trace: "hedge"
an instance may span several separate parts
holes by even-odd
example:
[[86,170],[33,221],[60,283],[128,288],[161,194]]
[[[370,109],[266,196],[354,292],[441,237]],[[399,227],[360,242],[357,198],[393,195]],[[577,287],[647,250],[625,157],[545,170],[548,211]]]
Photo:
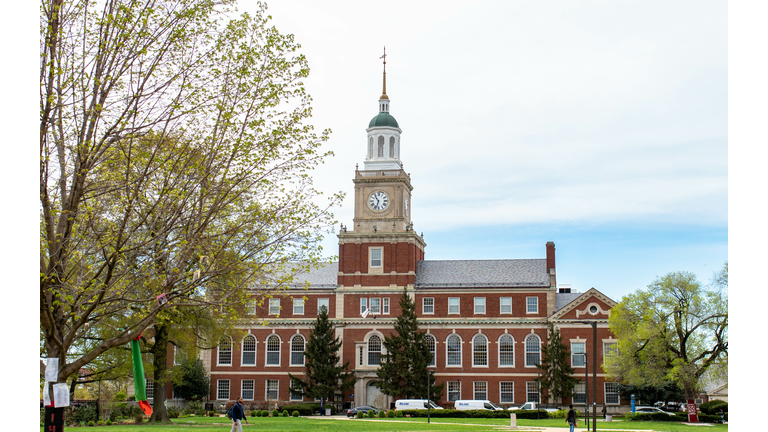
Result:
[[[634,421],[658,421],[681,422],[688,422],[688,413],[680,412],[669,415],[665,413],[643,413],[627,414],[627,419]],[[701,413],[698,416],[699,422],[704,423],[719,423],[721,420],[719,415],[712,415]]]
[[713,415],[719,415],[719,410],[722,409],[726,414],[728,411],[728,404],[726,401],[718,400],[714,400],[701,404],[699,407],[702,413]]
[[[280,408],[282,409],[291,411],[298,411],[301,416],[309,416],[315,413],[320,411],[320,403],[296,403],[298,404],[286,405]],[[323,404],[323,409],[331,408],[331,415],[335,414],[335,407],[331,405]]]
[[[537,419],[537,412],[534,410],[519,410],[513,411],[499,410],[495,411],[487,410],[461,410],[443,409],[441,410],[430,410],[429,417],[438,418],[510,418],[510,414],[514,412],[518,419]],[[413,417],[427,417],[427,410],[401,410],[396,412]],[[549,417],[549,413],[543,410],[539,410],[538,417],[544,419]]]

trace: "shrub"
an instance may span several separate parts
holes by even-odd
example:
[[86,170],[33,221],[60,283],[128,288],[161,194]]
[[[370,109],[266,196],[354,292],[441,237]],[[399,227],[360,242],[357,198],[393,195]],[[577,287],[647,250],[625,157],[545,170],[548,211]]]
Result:
[[142,423],[144,415],[142,414],[137,414],[139,413],[135,414],[134,414],[133,418],[135,423],[138,424]]
[[289,417],[289,413],[288,411],[284,409],[281,414],[282,417]]
[[300,415],[299,411],[297,410],[295,410],[290,414],[294,417],[299,417]]
[[184,412],[185,414],[189,414],[204,415],[204,412],[203,407],[201,402],[197,400],[193,400],[189,402],[189,404],[185,407]]
[[113,423],[111,419],[107,419],[106,424],[107,425],[112,425]]
[[180,413],[179,409],[174,407],[175,408],[169,408],[168,410],[168,414],[169,418],[178,418],[180,414]]
[[88,421],[88,426],[94,426],[94,422],[95,421],[92,420]]
[[396,417],[400,418],[404,417],[404,415],[402,411],[396,411]]
[[356,415],[356,418],[359,419],[364,418],[365,414],[363,411],[358,411]]
[[719,416],[719,410],[723,409],[724,413],[728,411],[728,403],[724,401],[720,400],[714,400],[701,404],[699,407],[702,413],[706,414],[717,415]]
[[256,417],[256,410],[251,410],[250,413],[250,417]]
[[277,409],[273,409],[272,412],[272,417],[278,417],[279,415],[279,411]]
[[386,417],[389,418],[394,418],[395,416],[395,411],[391,410],[388,410],[386,414]]

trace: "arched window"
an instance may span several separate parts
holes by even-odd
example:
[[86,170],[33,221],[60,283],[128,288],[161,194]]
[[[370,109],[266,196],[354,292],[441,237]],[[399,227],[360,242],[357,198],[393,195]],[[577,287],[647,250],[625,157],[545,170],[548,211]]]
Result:
[[389,157],[391,158],[395,158],[395,139],[394,137],[390,137],[389,144]]
[[290,364],[293,366],[304,366],[304,359],[305,341],[303,336],[299,335],[295,335],[291,341],[291,359]]
[[256,338],[252,335],[248,334],[243,340],[242,345],[242,358],[241,365],[256,365]]
[[430,366],[436,366],[436,340],[434,336],[429,334],[425,335],[425,340],[429,349],[431,355],[431,359],[429,364],[427,365]]
[[280,340],[278,336],[272,333],[267,340],[267,344],[266,365],[280,365]]
[[514,366],[514,340],[511,335],[505,334],[500,337],[499,342],[499,366]]
[[458,335],[452,334],[447,339],[446,345],[447,353],[447,366],[461,366],[461,359],[462,353],[461,340]]
[[529,334],[525,340],[525,354],[526,362],[525,366],[528,367],[535,366],[540,363],[541,342],[538,336],[534,334]]
[[378,139],[378,157],[384,157],[384,148],[385,140],[383,136],[379,136]]
[[368,341],[368,366],[379,365],[381,360],[382,345],[380,337],[376,335],[371,335]]
[[474,337],[473,342],[473,366],[488,366],[488,343],[487,339],[483,334],[479,334]]
[[218,351],[218,365],[232,365],[232,339],[228,336],[223,336],[219,342]]
[[369,139],[368,158],[369,159],[373,158],[373,139],[371,136]]

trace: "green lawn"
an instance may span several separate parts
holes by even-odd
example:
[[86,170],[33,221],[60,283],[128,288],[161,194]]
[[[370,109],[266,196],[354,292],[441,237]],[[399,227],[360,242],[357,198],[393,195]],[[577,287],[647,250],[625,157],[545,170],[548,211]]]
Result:
[[[249,425],[243,424],[243,431],[317,431],[340,432],[377,431],[448,431],[452,430],[473,431],[499,431],[501,426],[506,426],[510,424],[508,419],[433,419],[429,425],[426,418],[400,419],[357,419],[349,420],[341,419],[277,417],[279,418],[249,418]],[[158,426],[145,423],[141,425],[119,425],[79,428],[66,428],[98,432],[163,432],[177,431],[200,432],[228,431],[231,423],[226,417],[187,417],[173,420],[173,424]],[[597,430],[651,430],[659,432],[724,432],[728,430],[728,425],[703,426],[692,426],[671,422],[641,422],[615,421],[610,423],[598,421]],[[548,419],[546,420],[518,420],[518,430],[524,431],[526,427],[567,427],[563,419]],[[577,431],[582,432],[586,425],[580,421]]]

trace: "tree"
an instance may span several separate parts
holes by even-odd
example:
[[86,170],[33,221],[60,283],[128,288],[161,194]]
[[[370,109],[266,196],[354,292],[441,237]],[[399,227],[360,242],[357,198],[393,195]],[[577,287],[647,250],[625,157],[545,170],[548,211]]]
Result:
[[207,397],[209,393],[209,386],[210,380],[202,361],[199,359],[189,359],[177,366],[179,383],[174,385],[174,392],[176,396],[185,399],[201,399]]
[[557,401],[562,401],[562,398],[570,398],[573,394],[574,386],[581,381],[573,376],[574,370],[570,365],[570,358],[571,354],[569,348],[562,341],[562,337],[559,329],[555,327],[553,323],[549,323],[548,340],[546,345],[542,350],[542,360],[541,364],[536,366],[541,370],[540,384],[543,392],[551,396]]
[[[334,223],[330,210],[342,197],[334,193],[324,204],[308,173],[332,153],[320,151],[330,131],[318,135],[305,122],[311,115],[310,100],[302,82],[310,70],[292,35],[283,35],[269,25],[264,4],[253,16],[230,17],[234,0],[159,0],[152,2],[106,0],[97,4],[83,0],[43,0],[41,7],[40,118],[40,327],[45,357],[59,359],[58,382],[62,382],[111,348],[125,345],[157,321],[158,314],[172,307],[232,308],[242,303],[248,294],[272,292],[290,282],[295,273],[320,263],[319,240],[324,229]],[[99,341],[84,351],[78,348],[90,329],[99,331]],[[305,265],[288,267],[294,260]]]
[[700,379],[709,368],[727,358],[728,346],[728,322],[727,297],[722,290],[702,287],[694,274],[687,272],[673,272],[654,280],[647,289],[626,296],[612,309],[609,321],[611,330],[619,340],[619,355],[605,363],[605,370],[611,377],[629,385],[661,386],[669,382],[675,383],[681,387],[687,399],[693,399],[698,395]]
[[328,319],[328,310],[323,307],[316,319],[304,352],[305,364],[305,374],[303,379],[289,374],[294,391],[314,399],[321,399],[333,402],[337,396],[353,387],[356,381],[354,374],[348,371],[349,361],[341,365],[339,351],[342,345],[341,341],[335,334],[335,329],[332,321]]
[[435,386],[435,377],[428,370],[432,355],[427,344],[424,331],[419,331],[415,305],[405,287],[400,299],[401,314],[397,318],[394,328],[394,333],[385,337],[383,344],[386,352],[382,357],[380,368],[375,372],[380,379],[376,384],[384,393],[394,397],[413,398],[411,397],[426,398],[428,393],[427,380],[429,380],[429,396],[433,399],[439,399],[444,391],[445,383]]

